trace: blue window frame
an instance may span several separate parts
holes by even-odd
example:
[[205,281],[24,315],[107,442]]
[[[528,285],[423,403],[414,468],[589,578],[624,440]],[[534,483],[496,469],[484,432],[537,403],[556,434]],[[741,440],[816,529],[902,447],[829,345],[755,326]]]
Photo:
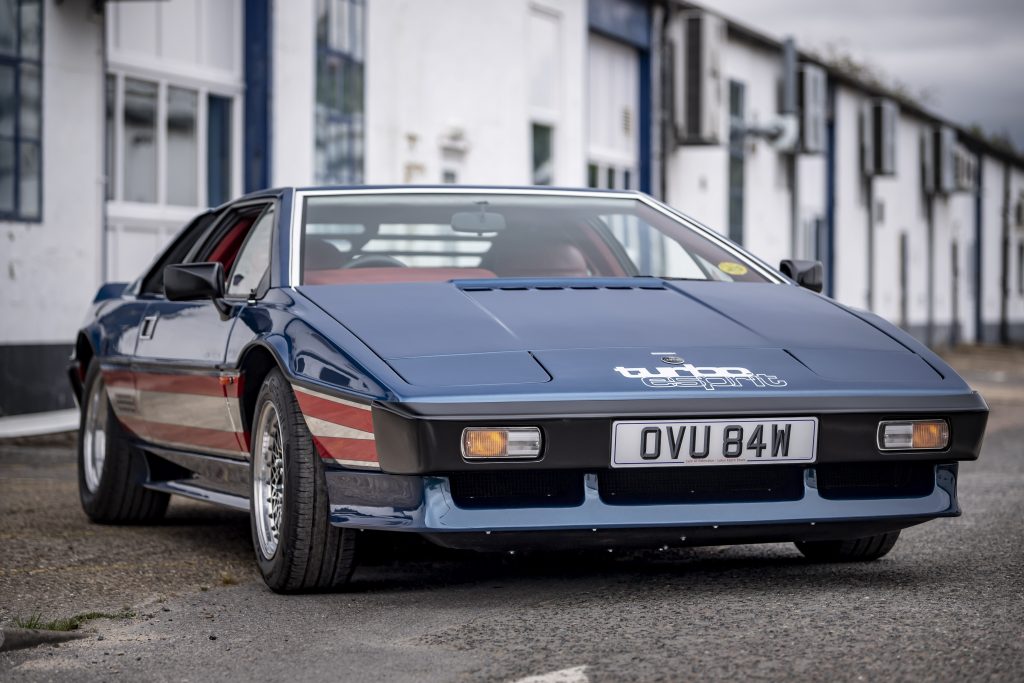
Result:
[[42,4],[41,0],[0,0],[0,219],[27,221],[40,221],[42,213]]
[[232,123],[232,98],[211,94],[208,96],[207,135],[207,202],[209,206],[218,206],[231,199],[232,152],[231,147]]
[[317,0],[317,28],[315,172],[317,182],[327,184],[362,184],[364,176],[364,78],[365,0]]

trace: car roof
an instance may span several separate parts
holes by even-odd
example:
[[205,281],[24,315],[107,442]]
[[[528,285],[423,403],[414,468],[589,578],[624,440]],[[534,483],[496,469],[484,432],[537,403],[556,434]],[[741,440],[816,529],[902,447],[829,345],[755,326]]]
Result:
[[378,191],[383,194],[406,193],[426,193],[433,192],[444,193],[472,191],[479,191],[483,193],[494,191],[505,193],[511,191],[524,194],[574,194],[612,195],[619,196],[624,195],[647,196],[646,193],[635,190],[625,190],[570,187],[540,186],[459,185],[449,184],[423,185],[394,184],[390,185],[329,185],[285,186],[260,190],[244,195],[238,199],[250,199],[262,197],[279,196],[288,192],[311,192],[356,191],[360,193],[371,193]]

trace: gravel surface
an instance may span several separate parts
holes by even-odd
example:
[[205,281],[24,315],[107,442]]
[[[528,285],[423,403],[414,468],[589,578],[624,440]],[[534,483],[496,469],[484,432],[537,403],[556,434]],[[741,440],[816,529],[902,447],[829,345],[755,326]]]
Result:
[[976,350],[949,356],[989,401],[993,411],[981,460],[961,468],[960,498],[965,514],[906,530],[892,553],[878,562],[860,565],[811,565],[791,545],[773,544],[625,554],[553,554],[514,558],[451,552],[408,541],[393,547],[379,538],[348,590],[336,594],[282,597],[268,592],[254,570],[247,515],[176,499],[164,523],[143,527],[106,527],[88,523],[78,505],[73,454],[66,441],[0,444],[0,625],[38,613],[48,618],[131,609],[133,617],[88,621],[79,640],[0,653],[1,680],[111,680],[282,679],[364,681],[481,680],[508,681],[567,669],[561,680],[617,681],[624,680],[1022,680],[1024,669],[1024,350]]

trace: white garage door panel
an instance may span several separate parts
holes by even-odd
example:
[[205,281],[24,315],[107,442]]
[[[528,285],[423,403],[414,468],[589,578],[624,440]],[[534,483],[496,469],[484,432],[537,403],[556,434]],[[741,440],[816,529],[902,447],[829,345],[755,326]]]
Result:
[[[588,40],[588,150],[589,164],[598,166],[599,187],[636,187],[639,138],[639,56],[634,48],[592,33]],[[609,182],[610,175],[615,181]]]

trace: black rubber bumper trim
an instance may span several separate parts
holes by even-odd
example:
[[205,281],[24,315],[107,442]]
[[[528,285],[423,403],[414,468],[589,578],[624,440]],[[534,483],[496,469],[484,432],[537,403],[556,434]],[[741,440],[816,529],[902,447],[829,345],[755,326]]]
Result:
[[570,530],[482,533],[476,532],[428,533],[422,535],[437,545],[450,548],[489,551],[563,549],[627,549],[716,545],[726,544],[812,541],[859,538],[903,529],[934,519],[932,517],[844,522],[827,522],[791,524],[725,525],[700,527],[600,529],[595,531],[585,530]]
[[[377,452],[382,471],[395,474],[424,474],[495,469],[519,470],[554,469],[601,470],[610,466],[612,423],[618,418],[691,419],[695,414],[677,411],[669,416],[662,414],[623,414],[612,417],[569,417],[549,416],[531,419],[511,416],[454,420],[412,417],[375,405],[372,411]],[[914,461],[943,462],[976,460],[979,454],[988,414],[987,409],[971,411],[942,411],[925,408],[910,412],[877,411],[837,414],[806,410],[788,411],[779,408],[770,412],[773,417],[816,417],[820,420],[817,463]],[[505,462],[466,461],[461,457],[460,440],[465,426],[539,426],[543,434],[542,456],[536,461]],[[876,442],[878,421],[896,418],[907,419],[915,417],[926,418],[942,417],[950,421],[951,443],[945,451],[879,451]],[[715,416],[740,416],[739,412],[719,413]]]
[[456,403],[378,402],[375,407],[410,418],[463,421],[469,420],[548,419],[556,415],[568,418],[613,418],[689,416],[722,416],[858,413],[932,413],[987,412],[989,407],[978,392],[957,394],[878,395],[870,396],[825,396],[813,394],[760,397],[698,396],[691,398],[660,398],[564,401],[460,402]]

